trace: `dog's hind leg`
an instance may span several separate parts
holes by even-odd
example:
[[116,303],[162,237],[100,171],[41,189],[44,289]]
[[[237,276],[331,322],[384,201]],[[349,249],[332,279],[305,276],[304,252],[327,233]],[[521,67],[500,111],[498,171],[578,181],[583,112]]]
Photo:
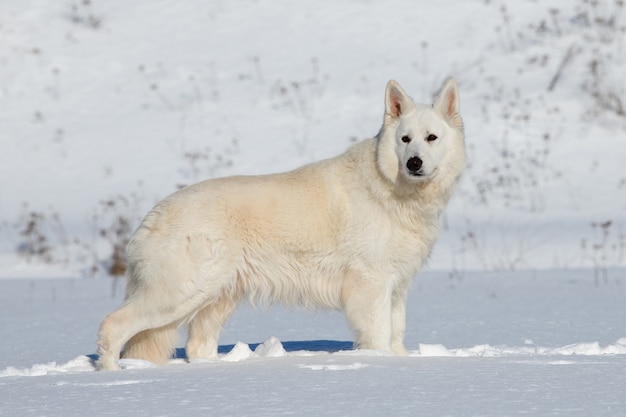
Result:
[[98,352],[99,358],[97,362],[98,369],[105,370],[112,370],[119,369],[118,361],[120,352],[126,341],[139,331],[143,330],[141,325],[134,320],[135,314],[135,306],[131,304],[126,304],[107,316],[102,322],[99,329]]
[[149,360],[161,364],[167,361],[176,339],[176,327],[184,318],[190,316],[206,302],[205,294],[185,294],[181,292],[170,299],[161,297],[155,301],[150,296],[143,293],[125,301],[124,305],[106,317],[101,324],[99,332],[98,353],[100,357],[97,364],[99,369],[119,369],[118,361],[122,347],[129,341],[129,353],[124,357],[131,357]]
[[136,358],[146,360],[161,365],[165,364],[171,357],[175,349],[175,345],[178,339],[177,321],[158,328],[145,330],[136,334],[127,342],[122,355],[123,358]]
[[239,302],[239,297],[232,294],[223,293],[215,302],[208,305],[199,311],[189,323],[189,336],[186,345],[186,353],[189,360],[200,358],[206,359],[211,358],[216,358],[218,353],[218,343],[219,337],[222,327],[235,309]]
[[177,300],[170,300],[173,302],[165,305],[134,300],[126,303],[120,308],[106,317],[101,324],[99,332],[98,353],[100,357],[97,364],[98,368],[104,370],[119,369],[118,361],[122,347],[128,342],[128,352],[123,356],[148,360],[158,364],[164,364],[169,358],[176,340],[176,329],[178,324],[185,317],[190,315],[203,304],[204,300],[198,297],[178,305],[174,305]]

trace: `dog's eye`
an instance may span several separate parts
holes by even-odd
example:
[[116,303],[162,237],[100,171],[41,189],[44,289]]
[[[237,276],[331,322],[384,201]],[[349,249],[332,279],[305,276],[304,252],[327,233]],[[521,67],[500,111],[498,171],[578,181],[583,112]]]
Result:
[[428,142],[432,142],[436,140],[438,138],[437,136],[433,134],[429,134],[426,139]]
[[407,135],[406,135],[401,138],[402,142],[406,143],[410,143],[411,142],[411,138]]

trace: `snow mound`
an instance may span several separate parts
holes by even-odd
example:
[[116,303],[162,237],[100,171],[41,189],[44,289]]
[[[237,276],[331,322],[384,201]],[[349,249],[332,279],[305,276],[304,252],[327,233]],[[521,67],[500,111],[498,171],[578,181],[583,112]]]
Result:
[[237,342],[231,351],[220,359],[227,362],[238,362],[250,358],[253,354],[252,350],[250,349],[249,345],[241,342]]
[[263,357],[279,357],[286,356],[287,353],[282,344],[278,338],[272,336],[265,342],[257,347],[254,352],[256,356]]
[[0,377],[21,376],[39,376],[52,374],[69,373],[91,372],[95,370],[94,362],[87,356],[82,355],[64,364],[58,364],[55,362],[50,362],[46,364],[36,364],[29,368],[23,369],[12,367],[8,367],[4,370],[0,372]]
[[442,345],[438,344],[419,344],[419,350],[411,352],[408,356],[419,357],[492,357],[515,356],[527,356],[531,355],[542,356],[570,356],[574,355],[587,356],[618,355],[626,354],[626,337],[617,340],[615,344],[608,345],[603,347],[597,342],[572,344],[557,348],[534,346],[515,347],[499,346],[492,346],[488,344],[478,345],[468,348],[449,349]]
[[255,357],[283,357],[289,355],[278,338],[272,336],[263,343],[258,345],[253,351],[248,344],[241,342],[237,342],[229,352],[221,356],[220,360],[228,362],[236,362]]

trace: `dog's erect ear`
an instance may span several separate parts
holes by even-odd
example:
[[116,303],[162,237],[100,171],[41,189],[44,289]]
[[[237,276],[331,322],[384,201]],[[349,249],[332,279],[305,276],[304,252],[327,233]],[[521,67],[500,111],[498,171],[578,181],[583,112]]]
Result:
[[396,119],[410,111],[414,106],[413,101],[396,81],[391,80],[387,83],[385,95],[385,116],[392,119]]
[[464,127],[459,113],[460,107],[460,100],[456,81],[453,78],[446,81],[434,103],[433,107],[443,115],[446,120],[454,126],[460,128]]

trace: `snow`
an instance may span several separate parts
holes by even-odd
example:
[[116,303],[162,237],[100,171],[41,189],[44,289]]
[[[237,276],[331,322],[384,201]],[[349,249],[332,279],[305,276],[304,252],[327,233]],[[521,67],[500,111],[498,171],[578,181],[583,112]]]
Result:
[[[112,249],[112,242],[98,233],[122,217],[134,227],[150,207],[180,186],[209,177],[282,171],[343,152],[353,141],[375,135],[381,125],[385,82],[395,77],[417,101],[429,101],[445,79],[453,75],[459,82],[470,166],[447,213],[443,235],[431,258],[431,268],[488,270],[625,266],[626,177],[622,168],[626,119],[617,105],[626,101],[623,7],[608,1],[492,2],[451,0],[426,7],[400,0],[389,3],[345,1],[339,5],[326,2],[219,3],[209,2],[171,4],[164,1],[57,2],[42,0],[8,0],[0,5],[0,32],[4,52],[0,65],[0,141],[0,277],[49,277],[37,264],[46,263],[56,276],[90,275],[94,267],[102,271]],[[16,249],[38,248],[25,234],[31,212],[41,215],[37,228],[49,249],[43,256],[18,256]],[[606,235],[596,226],[610,221]]]
[[[626,100],[625,6],[615,1],[447,1],[418,5],[410,1],[217,2],[4,0],[0,4],[0,330],[0,415],[187,415],[496,416],[522,414],[541,416],[625,415],[626,324],[624,317],[626,250],[626,173],[626,117],[619,110]],[[209,177],[282,171],[343,152],[353,141],[375,135],[382,120],[384,83],[394,77],[418,101],[428,101],[449,75],[459,82],[470,166],[444,218],[443,230],[427,269],[417,277],[410,295],[407,338],[408,358],[351,349],[352,337],[340,313],[241,307],[224,330],[218,360],[186,362],[182,348],[165,368],[144,361],[123,360],[121,372],[94,372],[95,335],[101,318],[121,303],[123,281],[106,275],[120,217],[133,227],[154,203],[179,187]]]
[[384,352],[352,350],[350,333],[341,314],[336,312],[287,310],[279,306],[266,310],[243,305],[225,327],[221,342],[219,360],[185,362],[182,348],[167,366],[159,367],[142,360],[122,360],[122,372],[95,372],[95,334],[100,318],[121,301],[121,289],[112,290],[112,281],[102,278],[82,279],[0,280],[0,326],[7,341],[0,348],[0,415],[61,415],[66,416],[135,414],[140,416],[171,415],[339,415],[455,416],[472,415],[496,416],[522,414],[548,416],[626,415],[623,388],[626,383],[626,323],[623,319],[623,301],[626,297],[626,269],[611,269],[607,281],[597,287],[591,270],[552,270],[528,272],[467,272],[461,277],[451,277],[443,272],[427,271],[417,277],[408,302],[407,357],[397,357]]

